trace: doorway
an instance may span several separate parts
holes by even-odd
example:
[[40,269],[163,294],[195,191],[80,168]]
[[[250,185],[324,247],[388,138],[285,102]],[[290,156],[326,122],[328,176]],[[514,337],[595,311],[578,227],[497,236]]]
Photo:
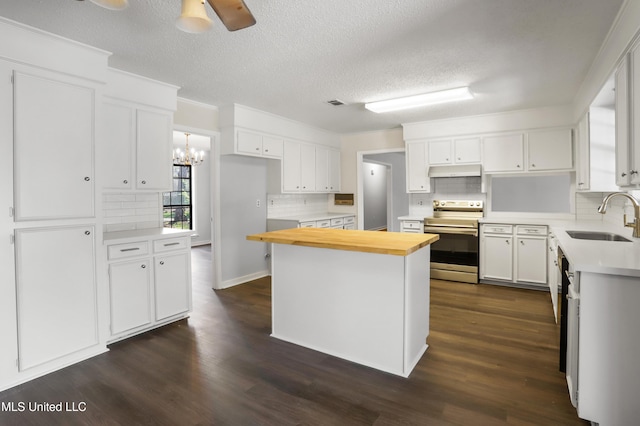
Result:
[[[409,197],[406,191],[406,174],[405,153],[404,149],[388,149],[362,152],[357,152],[357,193],[358,207],[358,229],[373,229],[384,227],[389,231],[400,232],[400,222],[397,217],[407,215],[409,210]],[[372,164],[386,168],[386,183],[381,195],[379,190],[376,201],[371,200],[365,201],[365,182],[371,175]],[[380,221],[381,211],[386,211],[385,223]],[[387,198],[382,202],[384,207],[380,207],[380,201],[382,197]],[[365,180],[365,169],[368,174]],[[372,215],[378,219],[370,219]],[[374,177],[376,172],[374,169]]]

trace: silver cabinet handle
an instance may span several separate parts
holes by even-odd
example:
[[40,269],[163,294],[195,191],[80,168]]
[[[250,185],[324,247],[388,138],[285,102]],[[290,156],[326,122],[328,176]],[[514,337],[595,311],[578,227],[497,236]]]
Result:
[[510,242],[509,240],[505,240],[505,241],[509,246]]
[[165,247],[177,245],[181,244],[178,242],[174,242],[170,243],[164,244]]
[[85,235],[90,235],[91,233],[91,232],[87,230],[87,231],[84,232]]
[[132,248],[120,249],[121,252],[126,252],[139,250],[141,248],[137,247]]
[[160,261],[159,263],[160,265],[164,265],[164,261]]
[[517,164],[517,168],[520,168],[520,166],[521,165]]
[[621,175],[621,177],[625,177],[627,174],[624,172],[622,172]]
[[521,245],[524,245],[524,241],[520,240],[522,241],[520,241]]
[[84,178],[85,181],[90,181],[90,177],[87,176],[85,177]]
[[536,167],[535,164],[530,165],[533,167]]
[[632,175],[636,174],[639,172],[635,170],[631,170],[630,173]]
[[142,184],[144,184],[142,185],[146,184],[146,180],[142,180],[141,183]]
[[123,181],[124,184],[128,184],[128,180],[126,179],[124,180]]
[[141,266],[142,269],[145,269],[146,267],[145,263],[144,265],[143,263]]

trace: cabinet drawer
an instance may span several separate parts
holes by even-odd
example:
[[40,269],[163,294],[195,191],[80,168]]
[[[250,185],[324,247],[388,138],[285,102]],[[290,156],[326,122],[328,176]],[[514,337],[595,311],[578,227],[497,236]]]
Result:
[[321,221],[316,221],[316,227],[321,228],[326,228],[331,226],[331,220],[319,220]]
[[316,222],[314,221],[309,221],[307,222],[301,222],[300,225],[301,228],[316,227]]
[[519,225],[515,228],[518,235],[534,235],[547,236],[547,227],[542,225]]
[[489,224],[487,224],[482,226],[483,231],[484,233],[503,234],[511,234],[513,230],[513,226],[511,225]]
[[184,249],[188,248],[188,243],[187,238],[175,238],[171,239],[167,239],[157,240],[153,242],[154,248],[154,252],[158,253],[177,250]]
[[424,224],[422,221],[402,221],[402,228],[408,230],[418,230],[422,231]]
[[353,224],[355,223],[355,216],[349,216],[344,218],[344,225]]
[[331,219],[331,226],[333,227],[339,225],[343,225],[344,223],[344,218],[333,218],[335,219]]
[[111,260],[126,258],[131,257],[146,255],[149,253],[149,246],[147,241],[141,241],[143,242],[138,242],[123,244],[111,245],[107,247],[108,255],[108,259]]

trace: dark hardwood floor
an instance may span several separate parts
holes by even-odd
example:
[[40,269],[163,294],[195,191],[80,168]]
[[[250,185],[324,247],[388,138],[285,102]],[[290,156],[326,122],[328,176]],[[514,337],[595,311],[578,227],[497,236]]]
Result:
[[270,337],[270,281],[265,279],[217,292],[210,289],[209,246],[193,249],[193,312],[190,318],[113,345],[107,353],[0,393],[1,403],[86,403],[86,411],[57,413],[0,411],[1,425],[227,425],[533,425],[584,425],[570,404],[564,378],[557,368],[558,330],[554,322],[548,293],[491,286],[432,281],[430,347],[408,379],[401,378],[277,340]]

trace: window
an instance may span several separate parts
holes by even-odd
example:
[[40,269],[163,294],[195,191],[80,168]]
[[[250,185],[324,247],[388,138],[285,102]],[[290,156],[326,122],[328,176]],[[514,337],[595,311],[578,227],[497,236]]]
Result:
[[163,193],[163,226],[169,228],[188,229],[192,229],[191,178],[191,166],[179,165],[173,165],[173,191]]

